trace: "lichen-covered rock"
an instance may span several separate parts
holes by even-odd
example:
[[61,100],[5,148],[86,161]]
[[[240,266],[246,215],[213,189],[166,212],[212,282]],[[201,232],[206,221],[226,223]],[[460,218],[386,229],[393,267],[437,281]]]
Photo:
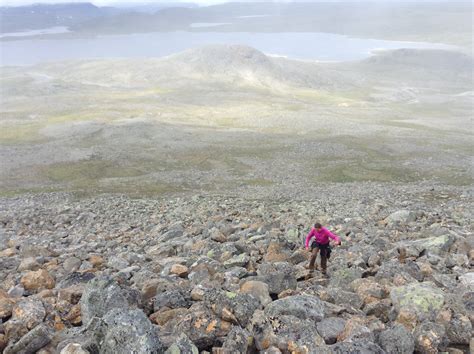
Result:
[[228,334],[232,327],[231,323],[223,320],[214,314],[212,310],[207,307],[203,302],[198,302],[193,304],[187,313],[167,322],[163,328],[163,332],[168,334],[168,338],[163,338],[163,341],[170,341],[170,346],[174,341],[176,336],[184,332],[189,338],[201,351],[214,346],[219,346],[219,338],[223,338]]
[[84,350],[80,343],[70,343],[64,347],[60,352],[60,354],[89,354],[89,351]]
[[438,288],[431,282],[425,282],[423,283],[414,283],[403,286],[393,288],[390,293],[390,296],[393,304],[396,311],[399,312],[403,309],[412,309],[414,313],[420,321],[427,319],[433,319],[442,307],[444,303],[445,296],[442,290]]
[[261,351],[274,347],[284,352],[308,353],[322,346],[325,347],[324,339],[318,334],[315,321],[304,319],[293,316],[282,315],[278,316],[267,316],[263,311],[257,311],[254,315],[251,323],[255,339],[256,348]]
[[324,319],[317,323],[317,328],[318,332],[325,341],[326,344],[332,344],[336,343],[337,338],[344,329],[346,320],[336,317],[330,317]]
[[4,350],[4,354],[31,354],[35,353],[40,349],[47,345],[51,341],[52,337],[52,329],[43,324],[37,326],[30,331],[26,334],[17,342],[9,346]]
[[373,343],[375,338],[372,330],[368,327],[368,323],[363,319],[357,317],[353,317],[346,321],[343,331],[338,335],[337,340],[338,342],[359,340],[363,339]]
[[278,262],[276,263],[265,263],[261,264],[257,271],[258,276],[255,280],[262,281],[268,285],[270,294],[277,295],[285,290],[290,289],[296,289],[297,285],[297,281],[295,273],[293,266],[288,263],[284,262]]
[[468,345],[470,340],[472,336],[472,325],[470,319],[465,315],[461,313],[454,313],[446,328],[446,333],[449,340],[450,344],[457,345]]
[[366,340],[356,340],[356,341],[336,343],[336,344],[330,347],[329,353],[334,354],[350,354],[354,353],[361,354],[388,354],[376,344],[370,341]]
[[411,332],[406,329],[402,324],[396,324],[386,330],[381,332],[378,337],[378,342],[381,348],[388,353],[398,354],[413,353],[415,347],[414,338]]
[[329,283],[331,287],[339,288],[343,289],[350,290],[350,285],[353,281],[362,277],[363,270],[357,267],[350,268],[340,268],[331,273],[330,281]]
[[398,224],[404,224],[415,221],[416,219],[416,214],[413,212],[409,210],[399,210],[389,215],[385,220],[389,225]]
[[223,353],[247,353],[251,344],[253,339],[251,335],[247,330],[242,328],[239,326],[234,326],[227,336],[226,336],[223,344],[221,348],[220,348]]
[[419,257],[425,250],[432,254],[439,254],[448,251],[453,244],[455,240],[451,235],[443,235],[441,236],[437,236],[408,241],[403,241],[396,244],[397,246],[405,249],[406,253],[406,257]]
[[161,310],[165,308],[173,309],[180,308],[186,308],[190,306],[190,296],[187,292],[182,289],[173,289],[157,294],[154,299],[154,304],[153,304],[155,312]]
[[445,328],[441,325],[436,323],[430,322],[424,322],[417,327],[414,332],[415,344],[415,349],[419,352],[425,354],[435,354],[440,351],[444,350],[448,343],[446,336]]
[[255,310],[260,307],[259,301],[251,295],[240,293],[226,292],[211,290],[206,293],[204,299],[207,306],[213,310],[213,312],[223,320],[244,327],[246,327]]
[[224,262],[223,264],[226,268],[239,267],[245,267],[248,263],[250,259],[248,255],[246,253],[242,253],[240,254],[235,256]]
[[12,318],[23,322],[26,326],[30,330],[37,326],[38,324],[42,323],[46,316],[46,310],[41,300],[35,296],[31,296],[23,299],[16,303],[12,311]]
[[94,317],[103,317],[111,310],[117,308],[122,310],[135,308],[139,307],[141,300],[140,293],[136,290],[131,289],[127,287],[121,286],[109,277],[93,278],[86,286],[80,301],[82,318],[82,322],[86,324]]
[[100,352],[106,354],[120,354],[137,353],[141,352],[146,353],[162,353],[164,348],[158,334],[158,330],[152,324],[141,310],[137,309],[124,309],[116,308],[109,311],[103,318],[105,325],[105,333]]
[[199,354],[199,350],[198,349],[194,344],[186,335],[187,334],[182,333],[170,347],[166,350],[165,354]]
[[326,304],[317,297],[306,295],[296,295],[283,298],[270,303],[264,310],[266,315],[270,317],[276,317],[285,315],[294,316],[301,319],[308,319],[316,323],[320,321],[325,317],[326,309]]

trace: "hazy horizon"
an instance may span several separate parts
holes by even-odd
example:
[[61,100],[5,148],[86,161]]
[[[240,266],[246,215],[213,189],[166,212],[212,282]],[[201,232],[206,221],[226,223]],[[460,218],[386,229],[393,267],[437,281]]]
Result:
[[[261,0],[257,1],[249,0],[239,0],[235,1],[221,0],[165,0],[150,1],[134,0],[93,0],[89,1],[85,0],[43,0],[39,1],[23,0],[0,0],[0,6],[25,6],[35,4],[45,4],[88,3],[92,3],[98,6],[142,5],[176,3],[194,3],[202,5],[212,5],[233,2],[246,2],[250,3],[265,2],[279,2],[283,3],[298,2],[305,2],[309,3],[314,2],[331,2],[335,3],[340,2],[352,2],[356,3],[361,1],[357,0]],[[370,2],[391,3],[395,3],[399,2],[401,3],[414,2],[407,0],[373,0]],[[416,2],[449,2],[449,0],[420,0]],[[468,1],[458,1],[461,2],[470,2]]]

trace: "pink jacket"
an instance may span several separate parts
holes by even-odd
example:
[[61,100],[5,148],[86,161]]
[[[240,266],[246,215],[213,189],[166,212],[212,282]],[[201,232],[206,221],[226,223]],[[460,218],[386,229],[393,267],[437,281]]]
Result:
[[337,242],[340,242],[340,238],[336,235],[332,233],[327,229],[323,227],[322,227],[320,231],[318,231],[313,227],[309,233],[306,238],[305,245],[306,248],[308,248],[311,240],[314,237],[317,243],[324,244],[328,244],[329,242],[329,237]]

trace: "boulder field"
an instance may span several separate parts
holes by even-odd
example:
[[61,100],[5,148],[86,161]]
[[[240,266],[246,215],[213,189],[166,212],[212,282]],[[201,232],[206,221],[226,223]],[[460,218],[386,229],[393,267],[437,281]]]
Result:
[[[362,192],[349,187],[335,195],[328,193],[306,200],[271,200],[216,196],[185,196],[166,199],[138,199],[117,195],[105,195],[80,199],[64,192],[0,199],[0,351],[7,353],[78,353],[313,353],[467,353],[473,350],[474,290],[474,256],[471,218],[472,197],[467,189],[393,186]],[[317,270],[311,278],[306,267],[310,253],[302,248],[305,235],[317,220],[342,238],[342,246],[334,248],[328,266],[329,277],[323,277]]]

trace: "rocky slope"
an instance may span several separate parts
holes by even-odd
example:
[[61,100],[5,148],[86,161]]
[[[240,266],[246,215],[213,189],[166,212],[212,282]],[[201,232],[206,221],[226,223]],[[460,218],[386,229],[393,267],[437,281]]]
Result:
[[[442,350],[451,353],[469,352],[474,316],[473,238],[471,232],[472,195],[467,188],[385,184],[368,186],[338,185],[315,192],[315,197],[308,200],[256,200],[218,196],[185,196],[168,199],[136,199],[115,195],[79,199],[67,194],[47,194],[1,199],[0,204],[0,347],[6,353],[197,353],[201,352],[226,353],[264,352],[269,353],[435,353]],[[335,249],[329,264],[329,279],[317,273],[308,280],[306,267],[309,253],[301,248],[304,235],[317,219],[343,238],[342,246]]]

